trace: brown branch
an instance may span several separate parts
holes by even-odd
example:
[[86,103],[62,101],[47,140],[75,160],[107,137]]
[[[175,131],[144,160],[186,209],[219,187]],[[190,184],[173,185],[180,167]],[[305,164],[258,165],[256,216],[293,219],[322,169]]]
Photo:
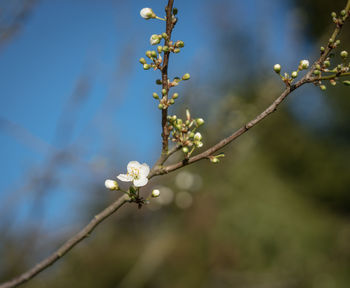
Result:
[[[162,154],[167,154],[168,150],[168,145],[169,131],[167,125],[167,119],[168,111],[167,104],[169,88],[168,81],[168,64],[170,55],[170,51],[165,51],[164,56],[163,65],[161,69],[162,79],[162,89],[166,89],[166,94],[162,98],[164,105],[166,105],[162,111]],[[165,45],[169,47],[169,42],[171,41],[171,37],[172,31],[175,25],[173,21],[172,12],[173,4],[174,0],[169,0],[167,5],[165,9],[166,15],[166,31],[167,37],[165,40]]]
[[89,224],[85,226],[82,230],[66,242],[58,249],[48,257],[34,266],[34,267],[10,281],[4,283],[0,285],[0,288],[9,288],[16,287],[26,282],[34,277],[39,273],[47,268],[53,264],[68,252],[75,246],[84,239],[88,237],[93,230],[102,222],[116,211],[126,203],[130,201],[127,195],[121,197],[94,217]]

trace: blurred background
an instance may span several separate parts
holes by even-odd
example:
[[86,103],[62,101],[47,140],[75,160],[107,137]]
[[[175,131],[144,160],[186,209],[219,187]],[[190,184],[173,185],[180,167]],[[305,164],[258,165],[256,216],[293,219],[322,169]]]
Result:
[[[272,287],[350,287],[350,105],[349,90],[339,85],[324,92],[309,84],[292,93],[278,111],[224,150],[226,157],[217,165],[203,161],[164,177],[154,178],[147,189],[160,188],[162,197],[139,210],[134,206],[124,207],[95,230],[91,236],[51,267],[22,287]],[[0,0],[0,280],[4,281],[24,271],[45,257],[86,224],[97,213],[121,195],[104,189],[104,180],[124,172],[130,159],[153,164],[160,153],[160,113],[151,95],[160,88],[154,83],[160,72],[144,71],[138,61],[150,47],[149,35],[164,32],[164,22],[142,19],[139,15],[140,8],[151,7],[161,17],[167,1],[75,0]],[[201,131],[204,136],[204,149],[226,136],[266,108],[282,92],[283,84],[271,68],[280,62],[283,72],[295,70],[301,59],[315,60],[333,29],[330,12],[342,10],[346,1],[307,0],[191,1],[176,0],[175,5],[179,10],[179,19],[172,38],[186,42],[180,54],[170,56],[170,77],[191,73],[191,80],[175,88],[180,96],[171,112],[183,117],[188,106],[193,116],[205,118],[206,122]],[[341,35],[341,49],[350,49],[350,24]]]

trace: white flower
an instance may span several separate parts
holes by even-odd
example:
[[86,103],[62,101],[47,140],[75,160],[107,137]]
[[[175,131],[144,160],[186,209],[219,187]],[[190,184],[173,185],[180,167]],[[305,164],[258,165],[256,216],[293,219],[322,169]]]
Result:
[[157,34],[153,34],[150,38],[150,44],[152,45],[156,45],[160,43],[160,40],[158,35]]
[[152,194],[151,194],[153,198],[156,198],[160,196],[160,191],[158,189],[154,189],[152,192]]
[[141,17],[147,20],[151,18],[155,18],[153,17],[154,15],[154,13],[152,9],[150,8],[145,8],[141,9],[140,13]]
[[127,166],[127,174],[120,174],[116,177],[120,180],[125,182],[129,182],[133,181],[133,183],[136,187],[140,187],[144,186],[148,183],[148,179],[147,177],[150,171],[150,170],[149,166],[145,163],[141,164],[139,162],[135,161],[130,161]]
[[105,179],[105,187],[110,190],[117,190],[119,188],[118,183],[114,180],[107,179],[106,181]]
[[301,62],[300,60],[300,65],[302,68],[303,69],[308,69],[309,67],[309,61],[307,60],[302,60]]

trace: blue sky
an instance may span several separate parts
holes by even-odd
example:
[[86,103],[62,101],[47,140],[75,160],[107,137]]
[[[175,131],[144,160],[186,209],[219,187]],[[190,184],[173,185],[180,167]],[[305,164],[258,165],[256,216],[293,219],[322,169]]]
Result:
[[[94,183],[103,183],[104,178],[111,177],[124,170],[129,159],[152,164],[157,157],[160,147],[160,115],[151,96],[157,87],[154,82],[159,76],[158,72],[144,71],[137,60],[144,55],[144,51],[151,48],[148,41],[151,34],[163,32],[164,27],[162,21],[144,20],[139,15],[139,9],[151,6],[157,14],[161,15],[165,1],[138,1],[48,0],[38,2],[19,34],[0,50],[0,198],[2,203],[13,203],[18,195],[25,195],[19,204],[18,222],[26,220],[29,204],[33,199],[30,184],[47,172],[53,155],[68,148],[74,157],[72,163],[54,169],[54,183],[46,200],[45,223],[65,223],[61,212],[70,209],[82,194],[74,192],[90,185],[92,178]],[[310,48],[302,38],[299,46],[291,47],[286,35],[296,33],[290,25],[290,12],[285,1],[270,0],[266,1],[253,0],[247,1],[178,1],[175,6],[179,8],[179,20],[172,39],[182,39],[186,45],[182,52],[171,59],[171,76],[179,76],[189,71],[195,84],[206,85],[215,71],[215,55],[220,52],[218,45],[219,26],[211,16],[217,5],[227,5],[227,15],[231,16],[224,20],[232,25],[241,25],[241,30],[246,30],[252,44],[252,59],[259,59],[272,65],[279,62],[289,66],[297,61],[286,54],[306,56]],[[70,98],[79,80],[89,86],[87,95],[74,101]],[[60,138],[56,128],[59,123],[65,127],[64,131],[72,131],[68,138]],[[265,51],[254,51],[254,41],[266,40]],[[260,11],[269,11],[269,15],[259,18]],[[267,33],[261,33],[262,25]],[[92,193],[88,189],[82,193]],[[275,76],[271,69],[271,77]]]

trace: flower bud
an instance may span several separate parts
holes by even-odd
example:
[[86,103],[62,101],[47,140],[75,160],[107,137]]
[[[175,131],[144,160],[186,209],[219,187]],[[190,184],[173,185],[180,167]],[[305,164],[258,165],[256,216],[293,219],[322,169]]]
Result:
[[337,82],[333,79],[332,79],[329,81],[332,86],[336,86]]
[[173,99],[177,99],[179,95],[178,93],[174,93],[172,96]]
[[201,118],[197,118],[196,120],[196,124],[199,126],[203,125],[205,121]]
[[143,67],[144,70],[148,70],[152,67],[148,64],[144,64]]
[[157,34],[153,34],[150,38],[150,44],[152,45],[156,45],[160,43],[160,40]]
[[197,132],[196,134],[195,132],[194,139],[195,141],[199,141],[202,140],[202,136],[201,133]]
[[182,76],[182,80],[189,80],[190,79],[190,75],[191,74],[187,73]]
[[175,47],[182,48],[184,47],[184,42],[179,40],[179,42],[178,40],[175,44]]
[[148,58],[152,58],[152,52],[149,50],[145,52],[145,54]]
[[344,59],[346,59],[348,56],[348,52],[344,50],[345,51],[341,51],[340,56]]
[[162,95],[166,95],[167,94],[167,90],[163,88],[161,92],[162,92]]
[[157,52],[153,50],[152,52],[151,50],[151,56],[152,58],[156,58],[157,56]]
[[158,94],[154,92],[152,96],[153,96],[154,99],[159,99],[159,98]]
[[139,61],[141,64],[146,64],[147,63],[145,59],[144,58],[140,58]]
[[316,75],[320,75],[320,71],[318,70],[314,70],[313,74]]
[[275,72],[279,74],[281,70],[281,65],[279,64],[275,64],[273,68]]
[[161,46],[157,46],[157,49],[158,53],[162,53],[163,49],[163,47]]
[[326,67],[330,67],[330,61],[326,60],[325,62],[324,60],[324,66]]
[[174,7],[173,10],[173,15],[177,15],[178,11],[178,9]]
[[309,61],[307,60],[301,60],[300,63],[301,68],[304,69],[308,69],[309,67]]
[[155,198],[159,197],[160,195],[160,191],[158,189],[154,189],[151,194],[152,197]]
[[161,38],[168,39],[168,36],[164,31],[161,36],[163,37]]
[[155,15],[152,9],[150,8],[145,8],[141,9],[140,13],[141,17],[147,20],[153,18],[155,18]]
[[159,103],[158,107],[161,111],[164,107],[163,104]]
[[174,51],[174,53],[179,53],[181,50],[179,48],[175,48]]
[[341,10],[340,14],[342,15],[340,16],[345,16],[346,14],[346,10]]
[[323,91],[327,90],[326,89],[326,86],[324,85],[320,85],[320,89]]
[[186,109],[186,119],[189,120],[191,119],[191,117],[189,109]]
[[105,179],[105,187],[110,190],[118,190],[119,188],[118,183],[114,180],[107,179],[106,181]]
[[220,161],[217,157],[213,156],[209,158],[212,163],[216,164],[220,162]]
[[331,15],[332,18],[335,18],[337,16],[336,12],[332,12]]
[[170,103],[171,105],[175,103],[175,101],[172,97],[169,101],[169,105]]
[[343,85],[350,86],[350,80],[346,80],[341,83],[345,84]]
[[298,72],[297,71],[293,71],[291,74],[292,79],[293,78],[296,78],[298,76]]
[[189,151],[188,147],[183,147],[182,150],[184,153],[188,153]]
[[169,51],[169,47],[165,45],[164,47],[163,45],[163,50],[164,52],[168,52]]
[[320,52],[322,53],[326,50],[325,49],[322,45],[320,48]]

